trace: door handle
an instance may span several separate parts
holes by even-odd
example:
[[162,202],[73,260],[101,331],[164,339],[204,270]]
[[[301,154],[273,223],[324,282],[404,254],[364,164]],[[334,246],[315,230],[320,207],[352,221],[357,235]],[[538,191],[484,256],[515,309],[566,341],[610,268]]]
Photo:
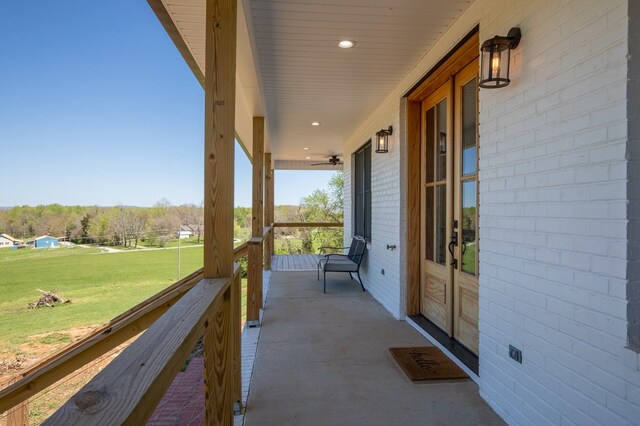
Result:
[[448,249],[451,255],[452,259],[450,263],[454,268],[457,268],[458,262],[458,260],[453,256],[455,256],[454,252],[453,247],[458,245],[458,233],[457,231],[453,231],[450,241],[448,245]]

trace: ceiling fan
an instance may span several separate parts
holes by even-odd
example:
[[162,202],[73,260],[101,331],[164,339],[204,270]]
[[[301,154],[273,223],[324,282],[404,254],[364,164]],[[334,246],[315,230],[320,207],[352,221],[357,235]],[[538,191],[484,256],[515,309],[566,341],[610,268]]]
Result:
[[339,155],[331,155],[327,162],[319,163],[314,163],[310,165],[312,166],[329,165],[333,166],[342,165],[343,163],[338,156]]

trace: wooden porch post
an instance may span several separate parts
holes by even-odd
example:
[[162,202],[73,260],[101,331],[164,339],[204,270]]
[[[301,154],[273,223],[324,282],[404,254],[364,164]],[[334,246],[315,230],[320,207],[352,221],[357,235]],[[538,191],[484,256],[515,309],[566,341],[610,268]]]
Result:
[[264,117],[253,117],[253,131],[252,174],[253,180],[252,203],[252,237],[249,242],[248,263],[247,296],[247,326],[255,326],[259,324],[259,311],[262,306],[262,286],[263,264],[263,236],[264,226],[263,199],[264,187],[263,182],[264,140]]
[[[23,402],[7,411],[6,420],[6,426],[27,426],[28,424],[29,404],[28,400]],[[19,377],[13,377],[6,385],[17,382],[19,379]]]
[[[265,153],[264,169],[265,179],[265,212],[264,210],[265,226],[271,226],[274,222],[274,187],[273,170],[271,165],[272,159],[272,153]],[[272,228],[268,234],[265,243],[265,269],[271,270],[271,263],[274,252],[274,234],[275,230]]]
[[233,273],[233,216],[235,109],[236,29],[237,0],[207,0],[206,19],[205,111],[205,144],[204,225],[205,229],[204,250],[204,278],[232,277]]
[[[233,230],[235,114],[236,66],[237,0],[206,0],[205,37],[205,134],[204,231],[204,278],[232,278],[234,273]],[[226,295],[222,312],[209,320],[212,325],[210,332],[205,334],[205,387],[206,423],[232,425],[234,410],[234,384],[240,371],[234,363],[233,349],[236,344],[229,339],[240,339],[239,333],[232,332],[231,327],[235,325],[230,320],[232,309],[230,305],[233,298]]]

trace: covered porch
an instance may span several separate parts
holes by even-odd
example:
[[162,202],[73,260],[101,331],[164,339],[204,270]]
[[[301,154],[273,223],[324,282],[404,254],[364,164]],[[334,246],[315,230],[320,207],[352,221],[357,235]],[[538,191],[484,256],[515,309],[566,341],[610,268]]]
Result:
[[315,271],[272,272],[245,414],[245,425],[284,424],[360,424],[375,425],[410,424],[504,424],[479,395],[478,387],[471,379],[437,382],[412,383],[393,360],[388,348],[429,345],[421,335],[406,323],[397,321],[368,293],[362,292],[359,285],[344,274],[334,274],[328,279],[327,294],[323,294],[321,282],[316,280]]
[[[496,425],[504,423],[479,395],[477,385],[470,379],[463,379],[412,383],[392,358],[388,348],[401,347],[431,346],[416,330],[406,323],[397,321],[368,293],[362,292],[358,284],[342,274],[331,276],[328,281],[328,291],[325,295],[314,271],[304,270],[274,271],[265,276],[265,301],[261,327],[245,328],[242,340],[243,412],[235,415],[235,425],[292,424],[356,424],[379,425],[402,424],[470,424]],[[176,378],[149,421],[148,425],[199,425],[204,423],[204,366],[201,358],[195,358],[187,371]]]
[[[637,164],[637,105],[638,69],[636,24],[640,9],[635,2],[449,0],[355,0],[342,2],[255,0],[147,0],[205,92],[205,236],[204,269],[114,320],[90,338],[0,392],[0,410],[16,407],[38,390],[141,331],[149,329],[48,420],[50,424],[142,424],[148,420],[197,341],[204,335],[204,421],[208,424],[232,424],[235,415],[247,424],[499,424],[501,418],[512,424],[630,424],[640,419],[640,358],[632,344],[638,337],[637,287],[628,287],[626,268],[633,264],[633,284],[637,284],[637,241],[633,226],[627,228],[628,212],[637,223],[636,183],[639,169],[626,176],[628,153]],[[312,267],[274,262],[274,205],[274,169],[310,169],[321,160],[344,167],[344,236],[365,236],[364,292],[349,277],[330,276],[325,295]],[[410,383],[388,355],[390,346],[430,346],[413,319],[426,317],[435,331],[473,355],[478,369],[473,381]],[[253,162],[252,238],[244,246],[233,249],[234,140],[239,141]],[[248,256],[246,326],[258,336],[250,382],[243,379],[240,316],[240,269],[233,261]],[[487,81],[510,83],[495,77],[511,67],[512,85],[500,90],[479,90]],[[263,279],[263,269],[274,270],[269,280]]]

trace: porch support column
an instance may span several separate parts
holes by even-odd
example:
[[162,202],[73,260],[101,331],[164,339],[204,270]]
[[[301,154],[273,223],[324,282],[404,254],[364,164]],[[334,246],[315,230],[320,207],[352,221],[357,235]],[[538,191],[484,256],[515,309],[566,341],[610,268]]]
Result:
[[[225,278],[233,281],[234,273],[233,233],[234,155],[235,121],[237,0],[206,0],[205,35],[205,134],[204,231],[204,279]],[[237,403],[234,389],[239,379],[239,363],[234,363],[234,349],[239,345],[240,331],[231,329],[235,324],[230,321],[233,310],[231,303],[240,304],[239,298],[232,297],[233,290],[231,286],[224,297],[223,308],[206,321],[209,327],[204,340],[204,356],[205,406],[206,424],[233,425],[234,407]]]
[[205,115],[205,146],[204,223],[205,232],[204,247],[204,278],[233,277],[233,216],[235,111],[236,39],[236,19],[237,9],[236,0],[207,0],[206,13]]
[[[265,226],[271,226],[274,222],[274,187],[273,170],[271,165],[272,161],[272,153],[265,153],[264,169],[265,177],[265,212],[264,210]],[[273,227],[267,235],[267,239],[265,242],[265,270],[271,270],[271,263],[274,252],[274,230]]]
[[253,183],[252,204],[252,237],[249,242],[248,263],[247,298],[247,326],[255,326],[259,325],[259,311],[262,306],[263,247],[264,218],[263,205],[263,201],[264,185],[263,181],[264,155],[264,117],[253,117],[253,131],[252,170]]

